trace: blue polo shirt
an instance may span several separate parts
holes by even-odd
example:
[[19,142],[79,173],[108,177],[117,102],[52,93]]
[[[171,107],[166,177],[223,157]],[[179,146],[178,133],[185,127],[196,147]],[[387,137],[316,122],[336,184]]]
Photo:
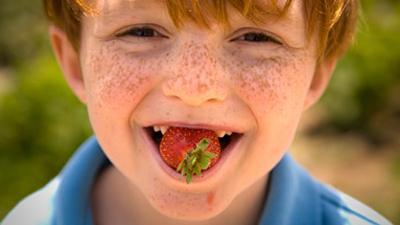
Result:
[[[286,154],[270,174],[269,192],[266,196],[265,203],[259,222],[260,225],[390,225],[391,223],[374,211],[351,197],[342,193],[315,180],[302,168],[294,161],[290,155]],[[67,164],[59,175],[43,188],[24,199],[9,213],[1,224],[6,225],[93,225],[90,201],[90,195],[92,186],[98,174],[110,164],[103,152],[96,139],[92,137],[81,146]]]

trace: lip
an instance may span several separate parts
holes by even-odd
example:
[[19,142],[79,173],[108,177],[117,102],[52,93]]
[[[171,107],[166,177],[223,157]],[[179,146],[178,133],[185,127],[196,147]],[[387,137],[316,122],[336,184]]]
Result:
[[168,121],[170,122],[157,122],[150,124],[146,124],[142,126],[145,127],[160,126],[177,127],[181,127],[197,129],[205,129],[217,131],[227,131],[236,133],[241,134],[245,133],[245,130],[241,128],[237,127],[228,126],[222,125],[211,124],[199,123],[189,123],[185,122],[173,121],[174,122]]
[[[202,172],[201,176],[193,176],[191,182],[192,183],[199,183],[209,179],[215,174],[218,173],[227,162],[232,157],[233,153],[239,145],[242,139],[243,135],[241,132],[237,137],[233,138],[228,146],[222,151],[221,157],[216,164],[212,167]],[[175,180],[179,182],[186,183],[184,178],[177,172],[166,164],[163,160],[158,152],[158,148],[147,132],[145,127],[139,127],[139,131],[140,135],[145,141],[149,148],[153,158],[154,158],[165,173]],[[193,126],[184,126],[188,127],[203,128],[210,129],[210,126]]]

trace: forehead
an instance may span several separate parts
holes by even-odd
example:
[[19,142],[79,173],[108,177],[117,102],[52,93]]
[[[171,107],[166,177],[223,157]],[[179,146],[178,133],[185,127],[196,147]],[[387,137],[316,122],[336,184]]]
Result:
[[[234,14],[239,14],[245,18],[255,23],[262,23],[271,19],[299,21],[303,19],[302,1],[298,0],[222,0],[218,1],[214,0],[205,0],[201,1],[195,0],[98,0],[93,1],[96,14],[104,18],[110,18],[124,16],[128,14],[134,15],[135,12],[141,11],[160,12],[160,11],[167,12],[167,14],[177,26],[188,20],[190,20],[198,24],[207,26],[210,20],[216,20],[221,23],[225,24],[229,24],[229,18]],[[152,16],[161,16],[157,13]]]

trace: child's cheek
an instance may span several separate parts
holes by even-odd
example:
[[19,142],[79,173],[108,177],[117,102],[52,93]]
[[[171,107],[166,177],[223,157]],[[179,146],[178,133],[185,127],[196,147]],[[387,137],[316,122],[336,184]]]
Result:
[[160,71],[160,62],[154,60],[150,60],[145,57],[137,57],[128,53],[121,53],[117,46],[110,44],[92,52],[88,57],[87,64],[88,68],[85,82],[88,100],[92,107],[101,108],[106,108],[112,111],[121,111],[132,112],[133,107],[135,106],[145,93],[147,88],[157,77],[157,71]]
[[262,118],[267,115],[278,114],[281,118],[285,118],[293,113],[301,110],[303,103],[313,72],[313,62],[303,53],[286,53],[275,58],[264,58],[248,60],[242,60],[224,66],[229,69],[232,76],[232,81],[236,91],[243,100],[248,103],[258,118]]

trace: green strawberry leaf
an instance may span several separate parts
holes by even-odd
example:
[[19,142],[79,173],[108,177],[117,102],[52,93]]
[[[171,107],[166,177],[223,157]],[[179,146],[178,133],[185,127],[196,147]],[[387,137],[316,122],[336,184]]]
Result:
[[206,169],[209,165],[210,161],[208,157],[203,156],[203,157],[200,158],[199,163],[200,164],[202,169]]
[[201,175],[201,171],[207,169],[211,163],[211,159],[217,156],[217,155],[211,152],[207,151],[206,150],[209,144],[210,140],[206,138],[202,138],[196,145],[193,149],[189,151],[185,154],[185,158],[180,162],[176,170],[178,172],[180,171],[182,176],[186,176],[186,182],[189,184],[192,178],[193,174],[197,175]]
[[185,160],[182,160],[179,164],[176,170],[178,172],[180,172],[182,169],[185,163]]
[[208,151],[205,151],[204,154],[206,156],[210,159],[211,159],[217,156],[216,155],[216,154],[213,153]]
[[186,166],[184,166],[182,170],[182,174],[183,176],[187,174],[188,170]]
[[190,173],[186,175],[186,180],[187,184],[189,184],[191,180],[192,176],[192,174]]
[[193,170],[195,174],[199,176],[200,174],[201,176],[201,172],[202,168],[200,164],[196,164],[196,165]]
[[197,160],[197,158],[195,155],[191,161],[191,164],[192,166],[196,164]]

